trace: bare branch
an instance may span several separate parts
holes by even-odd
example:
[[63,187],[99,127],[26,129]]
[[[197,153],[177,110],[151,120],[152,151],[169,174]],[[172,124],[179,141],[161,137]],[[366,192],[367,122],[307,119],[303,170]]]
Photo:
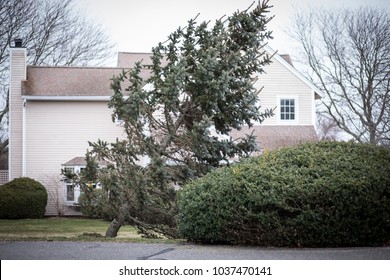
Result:
[[292,32],[292,37],[299,41],[302,47],[304,60],[312,72],[312,79],[323,91],[326,95],[323,100],[323,105],[327,112],[337,124],[343,130],[360,142],[369,142],[375,144],[381,144],[383,139],[389,137],[390,123],[388,113],[390,106],[390,20],[388,12],[365,7],[360,9],[350,10],[323,10],[317,11],[311,10],[309,14],[300,14],[296,15]]
[[0,101],[0,108],[5,107],[0,113],[0,136],[5,135],[5,119],[8,112],[6,102],[8,93],[9,47],[13,39],[18,38],[23,39],[23,43],[28,52],[28,64],[35,65],[72,66],[99,65],[107,61],[110,57],[113,46],[110,40],[101,27],[90,23],[80,14],[74,11],[74,0],[0,0]]

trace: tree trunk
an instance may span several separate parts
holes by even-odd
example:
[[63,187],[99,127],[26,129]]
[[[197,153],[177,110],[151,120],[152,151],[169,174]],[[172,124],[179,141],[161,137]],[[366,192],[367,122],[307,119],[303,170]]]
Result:
[[376,144],[374,145],[378,144],[377,142],[376,131],[376,127],[374,125],[370,125],[369,128],[370,144]]
[[105,237],[114,238],[116,237],[119,230],[123,224],[123,220],[120,220],[114,219],[110,224],[106,232]]

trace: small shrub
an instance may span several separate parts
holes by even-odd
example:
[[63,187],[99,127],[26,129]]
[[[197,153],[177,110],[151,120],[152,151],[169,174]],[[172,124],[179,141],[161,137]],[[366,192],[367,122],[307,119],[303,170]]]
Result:
[[48,197],[47,191],[41,183],[29,178],[17,178],[1,186],[0,187],[0,219],[14,219],[37,218],[42,218],[44,215]]
[[242,244],[269,246],[359,246],[384,244],[390,240],[390,149],[361,144],[330,142],[321,142],[314,144],[307,144],[266,153],[260,157],[250,159],[213,172],[189,184],[179,191],[178,198],[179,215],[178,220],[178,228],[183,237],[195,242]]

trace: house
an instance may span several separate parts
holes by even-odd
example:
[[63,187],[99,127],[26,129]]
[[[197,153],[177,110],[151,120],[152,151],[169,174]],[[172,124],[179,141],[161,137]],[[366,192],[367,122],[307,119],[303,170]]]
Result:
[[[49,196],[46,215],[56,215],[60,212],[66,215],[80,214],[75,207],[79,191],[61,181],[61,169],[68,168],[76,171],[82,169],[85,165],[83,158],[88,148],[88,141],[104,140],[112,143],[123,135],[121,125],[112,121],[112,111],[106,106],[112,94],[110,87],[112,75],[119,74],[125,68],[130,68],[135,62],[150,57],[145,53],[118,53],[118,67],[39,67],[26,65],[26,50],[19,41],[15,46],[10,48],[10,99],[9,128],[9,179],[25,176],[36,179],[46,186]],[[260,94],[262,108],[277,108],[275,116],[254,127],[260,146],[265,149],[273,149],[306,141],[315,141],[317,138],[315,130],[316,117],[315,112],[315,102],[320,96],[320,91],[292,66],[288,60],[277,54],[273,58],[273,63],[265,68],[267,74],[262,76],[255,86],[264,87]],[[242,133],[250,132],[247,127],[240,131],[233,131],[232,136],[237,137]],[[275,53],[272,49],[266,47],[266,52]]]

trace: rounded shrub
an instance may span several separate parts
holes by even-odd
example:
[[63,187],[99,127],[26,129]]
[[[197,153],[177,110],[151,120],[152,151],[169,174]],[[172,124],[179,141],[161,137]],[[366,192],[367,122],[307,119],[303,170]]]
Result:
[[15,179],[1,186],[0,187],[0,219],[13,219],[36,218],[42,218],[44,215],[48,197],[45,187],[40,183],[30,178],[24,178]]
[[184,186],[178,193],[178,229],[182,236],[190,241],[212,243],[246,244],[266,246],[304,246],[308,247],[329,246],[349,246],[380,245],[390,241],[390,150],[370,145],[334,142],[318,142],[264,153],[262,156],[246,160],[228,167],[222,168]]

